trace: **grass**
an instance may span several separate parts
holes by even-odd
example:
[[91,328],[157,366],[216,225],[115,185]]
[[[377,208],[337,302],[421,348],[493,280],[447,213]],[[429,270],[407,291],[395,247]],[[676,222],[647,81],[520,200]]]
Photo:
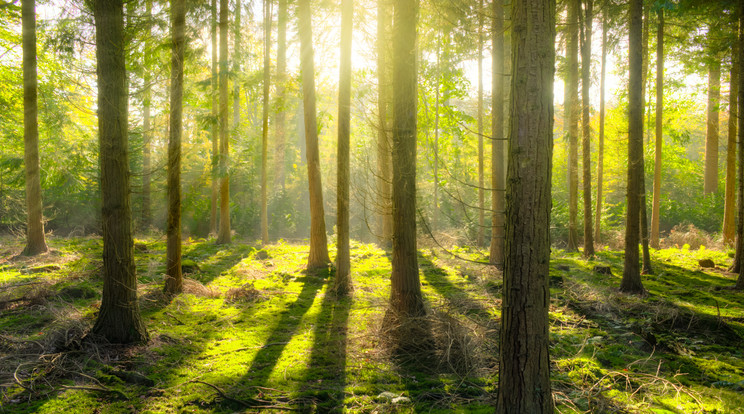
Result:
[[[208,240],[184,241],[185,293],[168,302],[160,295],[164,270],[165,243],[162,238],[137,240],[136,258],[142,311],[151,339],[146,345],[120,347],[95,344],[84,339],[100,305],[101,241],[95,238],[50,238],[51,252],[34,258],[16,258],[23,246],[19,240],[0,237],[0,412],[27,413],[89,412],[214,413],[298,410],[304,412],[492,412],[497,388],[501,275],[491,267],[457,259],[433,248],[419,251],[422,287],[430,314],[427,323],[433,331],[434,349],[425,361],[389,353],[380,331],[389,293],[390,255],[375,246],[352,242],[353,297],[339,300],[329,292],[334,276],[333,268],[309,274],[304,267],[308,246],[281,242],[263,247],[243,241],[220,247]],[[736,277],[723,271],[731,260],[727,252],[684,248],[653,251],[655,274],[642,277],[648,294],[642,297],[618,294],[623,254],[604,249],[593,260],[556,250],[551,261],[551,335],[552,383],[558,412],[737,413],[744,407],[744,314],[742,293],[730,290]],[[476,249],[458,248],[457,255],[477,261],[485,259]],[[698,259],[712,258],[717,269],[699,269]],[[611,266],[612,276],[592,272],[597,264]]]

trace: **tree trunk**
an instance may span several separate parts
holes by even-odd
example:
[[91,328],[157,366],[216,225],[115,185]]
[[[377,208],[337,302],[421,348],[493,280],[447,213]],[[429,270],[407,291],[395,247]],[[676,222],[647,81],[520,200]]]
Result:
[[440,130],[439,126],[440,122],[441,76],[440,77],[441,57],[441,32],[437,31],[436,38],[436,59],[435,82],[434,135],[433,152],[434,158],[433,175],[434,180],[433,184],[434,186],[432,222],[432,231],[438,230],[439,224],[439,140]]
[[593,0],[586,0],[585,7],[585,14],[582,27],[582,45],[581,49],[582,57],[582,128],[583,132],[582,143],[582,151],[584,214],[584,249],[583,253],[585,257],[590,257],[594,256],[594,243],[592,229],[591,171],[591,150],[590,145],[591,141],[590,108],[589,96],[591,81],[591,42],[593,11]]
[[144,323],[140,316],[137,295],[137,280],[133,253],[132,218],[130,199],[129,170],[127,141],[128,92],[126,87],[125,50],[123,23],[123,4],[121,0],[94,0],[93,10],[96,29],[96,46],[98,93],[98,116],[102,201],[103,257],[103,296],[98,317],[91,333],[105,337],[111,343],[134,343],[147,342],[148,336]]
[[504,111],[503,82],[505,66],[504,61],[504,13],[502,0],[493,0],[492,43],[492,137],[491,159],[492,171],[491,177],[492,197],[492,225],[489,263],[502,270],[504,261],[504,228],[505,222],[504,211],[505,207],[504,152]]
[[626,223],[624,270],[620,290],[627,293],[643,293],[643,288],[640,276],[639,261],[639,234],[641,198],[641,182],[643,175],[641,160],[643,156],[643,122],[642,35],[643,0],[630,0],[629,45],[629,89],[628,93],[629,105],[628,154],[627,212]]
[[146,39],[144,43],[144,60],[143,69],[144,73],[143,78],[144,87],[143,98],[143,158],[142,193],[141,229],[146,230],[150,227],[151,223],[151,142],[152,138],[151,123],[151,93],[152,45],[150,39],[152,35],[152,4],[151,0],[147,0],[145,16],[146,22]]
[[286,119],[285,110],[286,54],[287,12],[287,0],[278,0],[278,7],[277,51],[276,70],[276,89],[277,111],[275,115],[276,146],[275,151],[275,188],[283,192],[285,188],[285,149],[286,145],[285,122]]
[[478,153],[478,219],[477,246],[484,246],[485,216],[485,195],[484,156],[483,121],[483,48],[484,41],[483,36],[483,15],[485,12],[483,5],[483,0],[479,0],[478,15],[478,100],[477,105]]
[[723,226],[723,236],[724,244],[728,246],[734,246],[736,233],[735,218],[736,204],[735,199],[736,191],[735,187],[736,183],[736,147],[738,108],[737,100],[738,90],[739,66],[737,61],[738,55],[738,43],[735,42],[732,51],[732,64],[730,76],[729,114],[728,127],[728,142],[727,144],[725,202]]
[[38,127],[37,114],[37,78],[36,43],[35,0],[21,0],[22,14],[23,72],[24,88],[24,151],[26,202],[27,210],[27,243],[23,251],[23,255],[36,255],[48,251],[45,239],[41,195]]
[[719,111],[718,107],[720,99],[720,70],[721,66],[720,61],[714,61],[709,64],[708,71],[708,90],[707,113],[706,147],[705,154],[704,194],[711,194],[717,192],[718,180],[718,157]]
[[567,61],[568,69],[567,80],[568,112],[569,170],[569,237],[567,251],[577,251],[579,245],[577,226],[578,202],[578,136],[579,132],[578,87],[578,26],[579,0],[568,0],[568,18]]
[[549,323],[548,314],[550,299],[548,281],[550,250],[551,179],[553,136],[553,84],[555,53],[555,2],[551,0],[525,0],[520,3],[512,2],[512,58],[513,64],[512,101],[507,189],[506,228],[506,246],[500,342],[499,385],[496,413],[553,413],[549,368]]
[[664,68],[664,19],[663,10],[658,11],[657,47],[656,92],[655,136],[655,152],[654,173],[653,196],[650,245],[656,249],[660,249],[660,209],[661,177],[663,134],[663,90]]
[[[641,159],[638,160],[641,173],[640,188],[640,237],[642,249],[642,274],[652,274],[648,235],[648,226],[647,209],[645,185],[645,166],[644,153],[642,150],[641,155]],[[642,42],[643,46],[642,65],[642,120],[646,106],[646,88],[648,76],[649,56],[649,46],[650,7],[644,6],[643,13],[643,29]],[[650,107],[649,105],[647,122],[642,124],[642,134],[647,131],[647,124],[650,123]],[[650,135],[646,134],[646,141],[650,142]]]
[[[738,142],[737,148],[738,150],[738,180],[737,209],[738,213],[737,232],[737,256],[740,258],[744,253],[744,219],[744,116],[738,116],[737,132]],[[742,64],[744,64],[744,7],[739,6],[738,49],[737,64],[739,68],[740,75],[738,81],[738,102],[744,103],[744,76],[742,76]],[[741,266],[741,261],[735,261],[735,265],[739,264],[738,274],[739,274],[735,287],[740,290],[744,290],[744,266]]]
[[270,95],[269,97],[270,79],[270,56],[271,36],[272,14],[271,8],[272,4],[271,0],[264,0],[264,47],[263,76],[263,110],[262,114],[261,175],[261,216],[260,220],[262,244],[266,245],[269,241],[268,230],[268,148]]
[[418,8],[418,0],[398,0],[394,6],[393,47],[393,165],[393,238],[391,289],[391,310],[400,318],[423,316],[425,312],[418,271],[416,233],[416,176],[417,96],[416,27]]
[[169,133],[167,179],[168,203],[166,277],[164,289],[167,294],[173,295],[183,292],[183,282],[181,264],[181,184],[180,180],[181,160],[181,139],[182,135],[183,79],[185,40],[185,0],[172,0],[171,6],[172,20],[172,43],[170,111],[170,124]]
[[605,114],[605,91],[606,69],[607,41],[607,13],[606,9],[602,11],[602,41],[600,85],[600,98],[599,121],[598,144],[597,177],[597,193],[594,234],[594,238],[597,243],[601,243],[601,221],[603,205],[603,179],[604,157]]
[[229,205],[229,177],[228,166],[229,166],[228,103],[228,0],[220,0],[219,21],[219,37],[220,43],[219,50],[220,54],[219,59],[219,133],[220,140],[219,159],[220,193],[220,211],[219,228],[217,242],[219,244],[231,244],[230,216]]
[[342,296],[348,294],[352,287],[350,271],[349,207],[350,167],[350,108],[351,86],[351,53],[353,18],[353,0],[342,0],[342,8],[340,54],[339,96],[338,135],[337,186],[337,247],[335,291],[338,296]]
[[211,163],[211,178],[210,223],[210,234],[217,234],[217,202],[219,194],[219,148],[218,120],[219,116],[218,109],[218,69],[217,71],[218,57],[217,22],[217,0],[211,0],[211,41],[212,45],[211,54],[211,115],[210,130],[212,146],[211,153],[212,158]]
[[392,3],[387,0],[378,0],[377,43],[378,108],[379,121],[377,147],[377,176],[378,198],[377,207],[379,215],[378,233],[381,240],[381,245],[389,247],[392,241],[392,230],[393,226],[392,209],[392,146],[390,134],[391,123],[390,108],[391,77],[390,68],[391,63],[390,54],[390,27],[392,23],[392,16],[390,10]]
[[319,160],[318,133],[316,119],[316,106],[311,16],[309,0],[298,0],[297,16],[298,20],[298,33],[301,45],[301,69],[303,96],[305,131],[311,220],[310,251],[307,265],[308,269],[326,267],[330,262],[327,246],[327,239],[325,227],[324,208]]

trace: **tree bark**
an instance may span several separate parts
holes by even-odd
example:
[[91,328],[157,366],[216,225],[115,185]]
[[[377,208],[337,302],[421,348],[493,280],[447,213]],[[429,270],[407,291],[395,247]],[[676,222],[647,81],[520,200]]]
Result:
[[212,147],[211,150],[211,179],[210,220],[210,234],[217,234],[217,203],[219,195],[219,137],[218,120],[219,116],[218,107],[218,51],[217,28],[217,0],[211,0],[211,41],[212,45],[211,52],[211,114],[210,131]]
[[309,0],[298,0],[298,30],[301,46],[301,69],[303,97],[306,148],[310,203],[311,226],[310,239],[310,251],[307,265],[308,269],[326,267],[330,262],[327,246],[321,176],[319,161],[318,133],[316,119],[316,106],[311,16]]
[[164,290],[167,294],[173,295],[183,292],[183,283],[181,263],[181,186],[180,178],[181,158],[182,117],[183,97],[183,77],[185,41],[185,0],[171,0],[172,25],[171,91],[170,98],[170,126],[169,131],[167,180],[168,202],[167,243],[166,276]]
[[[744,116],[739,116],[737,126],[738,148],[738,182],[737,207],[738,214],[737,231],[737,257],[744,255],[744,222]],[[739,66],[740,75],[738,81],[738,102],[744,103],[744,76],[742,76],[742,64],[744,64],[744,8],[740,5],[738,9],[739,16],[738,39],[738,55],[736,64]],[[734,262],[739,265],[738,273],[739,275],[735,287],[740,290],[744,290],[744,266],[741,266],[741,262]]]
[[439,224],[439,153],[440,119],[441,77],[440,73],[441,63],[441,33],[438,29],[436,32],[436,53],[435,84],[434,131],[433,153],[434,157],[433,176],[433,183],[434,187],[433,196],[432,231],[438,230]]
[[103,292],[100,312],[91,333],[105,337],[111,343],[134,343],[147,342],[148,336],[144,323],[140,315],[137,297],[137,280],[133,253],[132,218],[130,198],[127,128],[128,96],[124,53],[125,49],[123,23],[123,4],[121,0],[94,0],[93,9],[96,31],[96,47],[98,90],[98,116],[102,201],[103,256]]
[[48,248],[45,239],[42,206],[40,175],[39,146],[37,96],[37,82],[35,0],[21,0],[22,22],[23,64],[24,96],[24,149],[25,181],[27,216],[27,243],[22,254],[31,256],[46,252]]
[[143,84],[144,82],[143,101],[143,162],[142,185],[142,200],[141,227],[144,231],[149,228],[151,224],[151,143],[152,139],[151,122],[151,95],[152,45],[150,39],[152,35],[152,4],[151,0],[146,0],[146,7],[145,15],[146,23],[146,38],[144,45]]
[[379,217],[378,226],[378,234],[382,246],[389,247],[392,241],[392,230],[393,226],[392,209],[392,144],[390,134],[391,122],[390,107],[391,79],[390,67],[391,63],[390,52],[390,28],[392,24],[392,15],[390,11],[392,4],[389,0],[379,0],[377,10],[378,17],[377,26],[377,65],[378,87],[378,113],[379,121],[377,144],[377,184],[378,200],[377,205]]
[[264,41],[263,82],[263,110],[262,114],[261,177],[261,216],[260,220],[262,244],[266,245],[269,241],[268,230],[268,148],[270,95],[269,97],[270,79],[270,56],[271,36],[272,14],[271,8],[272,4],[271,0],[264,0]]
[[496,412],[500,414],[509,413],[553,413],[549,368],[549,323],[548,314],[550,299],[548,281],[550,250],[551,177],[553,137],[553,84],[555,53],[555,2],[551,0],[526,0],[519,3],[512,1],[512,103],[507,188],[506,229],[506,247],[500,343],[499,388]]
[[[642,251],[642,263],[641,274],[653,274],[650,256],[649,246],[647,209],[645,175],[645,164],[644,153],[642,150],[639,161],[641,174],[640,187],[640,236]],[[650,7],[644,6],[643,13],[643,31],[642,42],[643,46],[642,79],[642,118],[648,113],[647,123],[642,123],[642,133],[647,132],[645,141],[650,142],[650,132],[646,128],[650,121],[650,105],[646,113],[646,89],[648,76],[649,56]]]
[[477,106],[478,154],[478,219],[477,246],[484,246],[485,218],[485,190],[484,161],[483,117],[483,46],[484,42],[483,33],[483,15],[485,12],[483,5],[483,0],[479,0],[478,17],[478,97]]
[[705,156],[704,189],[704,194],[711,194],[717,192],[718,180],[718,166],[719,112],[718,107],[720,99],[720,70],[721,66],[720,61],[715,60],[709,63],[708,70],[708,90],[707,113],[706,145]]
[[593,11],[593,0],[586,0],[585,5],[585,14],[582,27],[582,43],[581,47],[582,59],[582,128],[583,132],[582,141],[582,151],[584,214],[584,249],[583,253],[585,257],[590,257],[594,256],[594,243],[592,229],[591,170],[591,144],[590,107],[589,96],[591,81],[591,42]]
[[231,243],[229,200],[229,133],[228,103],[228,0],[219,0],[219,53],[219,135],[220,139],[219,160],[220,194],[220,210],[219,227],[217,244],[227,244]]
[[661,182],[662,153],[663,141],[663,92],[664,66],[664,17],[663,10],[658,11],[657,47],[656,90],[655,138],[655,151],[654,174],[653,194],[650,245],[656,249],[660,248],[660,204]]
[[346,295],[351,291],[352,285],[350,273],[349,197],[350,177],[350,109],[351,87],[351,56],[353,17],[353,0],[342,0],[342,9],[340,51],[339,96],[338,137],[337,178],[337,244],[336,275],[334,288],[337,295],[342,296]]
[[503,82],[505,66],[504,61],[504,19],[503,0],[493,0],[492,43],[492,137],[491,159],[492,171],[491,177],[492,197],[492,224],[489,263],[500,269],[503,269],[504,257],[505,218],[504,213],[505,206],[504,153],[504,109]]
[[630,0],[629,43],[629,89],[628,93],[629,105],[628,148],[627,216],[626,221],[624,269],[620,290],[627,293],[643,293],[643,288],[640,276],[639,261],[639,234],[641,198],[641,182],[643,175],[641,160],[643,156],[643,116],[642,33],[643,0]]
[[602,11],[602,40],[601,63],[600,86],[600,100],[599,119],[597,173],[597,193],[594,234],[594,238],[597,243],[601,243],[601,221],[603,205],[603,180],[604,158],[605,113],[605,92],[606,70],[607,42],[607,13],[606,9]]
[[569,230],[568,251],[577,251],[579,243],[577,225],[578,203],[578,140],[579,130],[578,75],[579,71],[578,62],[578,26],[579,0],[568,0],[568,21],[567,58],[568,72],[567,76],[568,118],[569,164]]
[[286,54],[287,40],[286,42],[287,24],[287,0],[278,0],[278,7],[277,49],[276,72],[276,103],[277,111],[275,115],[276,148],[275,149],[275,188],[283,192],[285,188],[285,150],[286,144],[285,119],[286,121],[285,110]]
[[734,246],[736,234],[735,218],[736,204],[735,200],[736,190],[736,148],[738,109],[737,99],[738,91],[739,66],[737,61],[738,55],[738,43],[735,42],[732,51],[732,64],[730,75],[729,111],[728,130],[728,144],[727,142],[725,201],[723,227],[723,236],[724,244],[728,246]]

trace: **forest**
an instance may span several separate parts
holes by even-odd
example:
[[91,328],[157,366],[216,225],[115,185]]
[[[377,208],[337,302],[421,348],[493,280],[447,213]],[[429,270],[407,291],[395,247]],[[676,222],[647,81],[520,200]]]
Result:
[[0,0],[0,413],[218,413],[251,412],[448,413],[744,413],[744,116],[739,116],[738,101],[744,102],[744,2],[731,0],[325,0]]

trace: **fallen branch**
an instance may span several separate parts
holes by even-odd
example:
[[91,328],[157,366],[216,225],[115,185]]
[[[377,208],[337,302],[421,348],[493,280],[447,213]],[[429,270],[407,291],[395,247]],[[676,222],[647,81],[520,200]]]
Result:
[[190,383],[197,383],[205,385],[211,388],[216,391],[218,395],[224,399],[241,405],[247,408],[268,409],[273,409],[289,411],[299,411],[299,410],[292,408],[284,406],[274,405],[264,405],[271,402],[270,401],[266,401],[254,399],[251,399],[247,401],[236,399],[229,396],[220,388],[210,383],[204,381],[198,380],[191,380]]

